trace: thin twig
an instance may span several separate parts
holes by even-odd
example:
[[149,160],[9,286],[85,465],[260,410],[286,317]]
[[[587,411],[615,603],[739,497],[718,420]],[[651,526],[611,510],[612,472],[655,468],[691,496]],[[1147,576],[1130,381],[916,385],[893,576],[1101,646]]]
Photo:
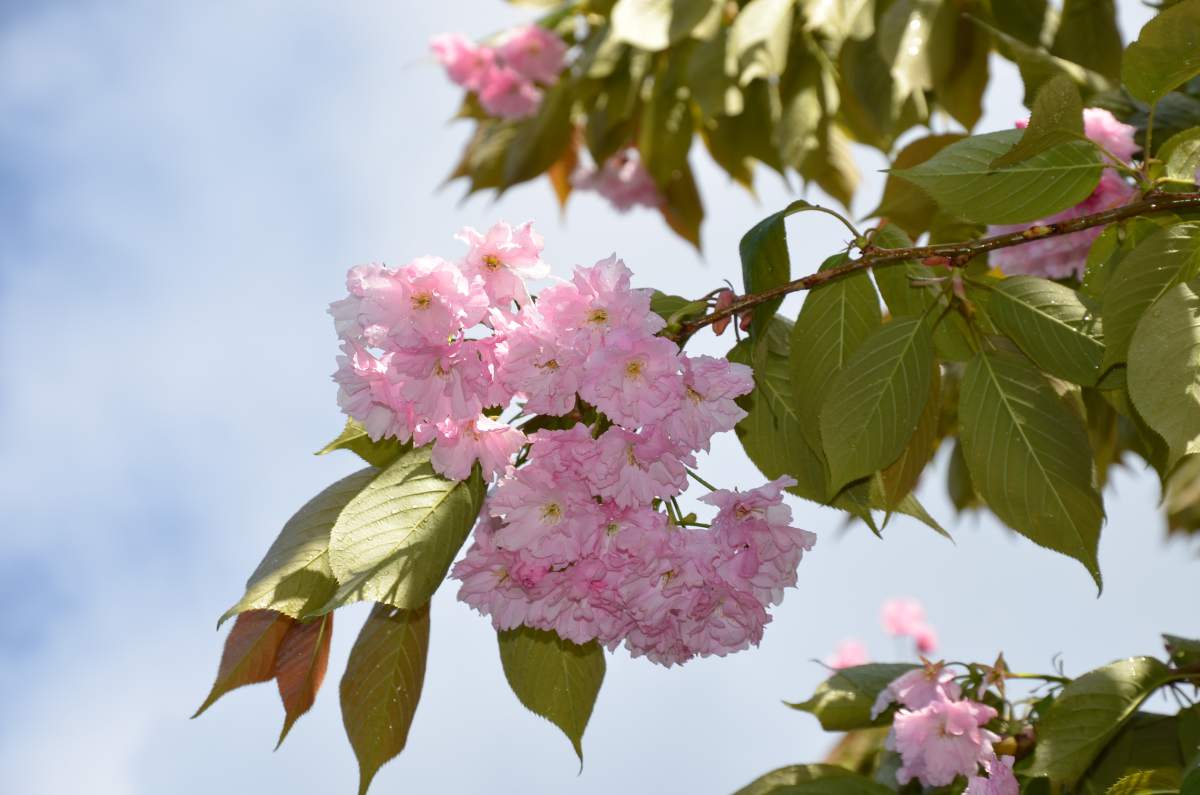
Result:
[[782,285],[735,299],[730,305],[680,325],[679,331],[671,336],[681,344],[697,331],[722,319],[740,314],[762,303],[799,291],[809,290],[869,268],[912,260],[958,268],[964,267],[973,258],[990,251],[1072,233],[1135,217],[1173,210],[1200,208],[1200,193],[1163,193],[1148,195],[1142,199],[1120,207],[1052,224],[1034,225],[1020,231],[971,241],[881,250],[869,245],[862,255],[837,266],[802,277]]

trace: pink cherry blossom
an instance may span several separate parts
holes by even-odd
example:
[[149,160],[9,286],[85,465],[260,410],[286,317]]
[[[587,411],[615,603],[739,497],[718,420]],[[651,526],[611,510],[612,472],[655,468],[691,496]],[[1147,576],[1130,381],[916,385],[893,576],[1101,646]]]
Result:
[[511,459],[525,442],[524,434],[511,426],[480,415],[475,419],[459,422],[446,420],[438,425],[440,433],[433,447],[431,462],[436,471],[452,480],[463,480],[467,478],[475,462],[479,462],[484,480],[490,480],[496,475],[504,471]]
[[497,380],[524,400],[526,411],[559,416],[566,414],[574,407],[583,376],[584,353],[572,345],[572,339],[547,321],[541,310],[540,306],[527,305],[521,312],[521,323],[513,325],[507,334],[504,350],[500,353]]
[[500,56],[505,63],[527,79],[549,85],[557,81],[559,73],[563,70],[566,45],[560,38],[550,31],[537,25],[527,25],[507,31],[502,37],[497,49]]
[[993,754],[985,757],[981,763],[988,774],[985,776],[973,775],[968,777],[964,795],[1018,795],[1020,788],[1012,768],[1015,760],[1014,756],[1002,756],[998,758]]
[[902,764],[897,773],[897,781],[903,786],[915,777],[926,787],[947,786],[958,776],[970,776],[975,774],[980,763],[992,755],[992,743],[1000,738],[982,727],[997,716],[997,711],[986,705],[968,700],[936,699],[920,710],[900,710],[894,718],[892,731],[888,738],[887,747],[901,754]]
[[[995,251],[990,256],[990,263],[1008,274],[1026,274],[1055,279],[1071,277],[1082,278],[1089,249],[1104,227],[1095,227],[1066,235],[1051,237]],[[1137,191],[1116,170],[1105,168],[1093,193],[1076,206],[1039,220],[1034,224],[1052,224],[1124,205],[1135,198]],[[1084,110],[1085,134],[1127,165],[1138,147],[1134,140],[1135,129],[1118,121],[1106,109],[1090,108]],[[1024,230],[1028,225],[993,225],[987,230],[991,236]],[[1027,126],[1027,120],[1017,121],[1017,127]]]
[[430,40],[430,46],[436,58],[446,70],[448,75],[453,82],[470,90],[479,90],[495,62],[495,53],[491,48],[477,45],[461,34],[448,33],[435,36]]
[[706,356],[690,356],[683,359],[684,397],[678,409],[665,419],[662,426],[671,438],[693,450],[709,450],[709,439],[716,433],[732,430],[747,413],[735,404],[735,398],[748,394],[754,387],[752,372],[748,366]]
[[526,118],[535,114],[541,102],[542,92],[533,83],[514,69],[504,66],[493,66],[483,79],[478,94],[479,102],[488,113],[499,118],[512,119]]
[[677,346],[667,339],[628,332],[623,329],[608,335],[604,348],[594,352],[585,364],[580,395],[615,421],[631,429],[660,421],[678,408],[684,392]]
[[470,227],[464,227],[456,237],[469,245],[470,249],[464,260],[463,271],[469,277],[478,276],[492,304],[506,309],[513,302],[523,305],[530,300],[524,279],[544,279],[549,273],[549,266],[540,259],[544,243],[542,236],[533,229],[531,221],[514,228],[506,222],[498,222],[483,235]]
[[832,654],[825,658],[825,664],[831,668],[839,670],[866,664],[869,659],[866,647],[862,642],[856,639],[846,639],[839,643]]
[[895,636],[912,636],[927,622],[924,609],[920,602],[912,598],[895,598],[884,601],[881,610],[881,622],[886,633]]
[[655,431],[638,433],[628,431],[620,427],[613,427],[603,433],[596,443],[597,453],[591,469],[586,473],[595,494],[626,509],[649,503],[654,499],[677,496],[687,488],[686,465],[695,466],[695,461],[689,456],[681,456],[676,448],[664,434]]
[[609,201],[617,211],[625,212],[636,206],[656,208],[662,204],[663,199],[653,178],[646,169],[634,149],[630,148],[613,155],[598,168],[580,168],[572,177],[572,183],[578,190],[594,190]]
[[910,710],[920,710],[936,700],[955,700],[961,697],[961,688],[954,680],[954,674],[945,668],[944,664],[926,662],[923,666],[907,672],[891,682],[878,696],[872,708],[871,714],[873,719],[881,714],[893,703],[897,703]]

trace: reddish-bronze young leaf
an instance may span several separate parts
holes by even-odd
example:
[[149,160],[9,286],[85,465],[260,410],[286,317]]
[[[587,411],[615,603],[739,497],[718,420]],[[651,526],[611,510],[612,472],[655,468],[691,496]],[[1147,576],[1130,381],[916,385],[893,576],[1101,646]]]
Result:
[[547,176],[552,186],[561,211],[565,211],[568,199],[572,191],[571,175],[575,172],[578,162],[578,136],[573,135],[569,144],[562,154],[547,170]]
[[275,661],[274,673],[285,710],[285,721],[276,748],[281,744],[296,721],[312,707],[327,670],[333,626],[333,612],[314,620],[294,623],[288,630],[281,643]]
[[294,619],[272,610],[250,610],[239,615],[226,640],[215,682],[207,698],[192,717],[197,717],[226,693],[241,686],[269,681],[274,677],[276,657],[284,637],[290,627],[296,623]]
[[354,644],[339,688],[344,727],[360,766],[359,795],[364,795],[379,768],[403,750],[422,690],[429,640],[429,604],[414,610],[399,609],[385,604],[376,604]]

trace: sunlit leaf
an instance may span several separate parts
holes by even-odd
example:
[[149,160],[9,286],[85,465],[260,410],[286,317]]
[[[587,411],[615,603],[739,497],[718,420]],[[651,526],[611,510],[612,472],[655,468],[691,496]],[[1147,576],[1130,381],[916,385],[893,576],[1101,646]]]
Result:
[[581,645],[566,641],[553,632],[521,627],[497,633],[501,660],[506,678],[513,691],[526,708],[556,725],[567,736],[582,763],[582,739],[602,683],[606,667],[603,650],[596,641]]
[[1038,724],[1038,740],[1027,775],[1049,777],[1053,783],[1072,784],[1084,774],[1101,751],[1150,694],[1170,680],[1170,671],[1162,662],[1149,657],[1134,657],[1115,662],[1087,673],[1067,684]]
[[246,610],[266,608],[297,618],[319,609],[337,591],[337,582],[330,567],[328,551],[331,530],[349,502],[367,487],[381,470],[369,466],[332,484],[304,505],[285,525],[248,581],[245,594],[240,601],[222,616],[220,622]]
[[1152,103],[1200,73],[1200,0],[1184,0],[1152,18],[1141,30],[1137,40],[1126,49],[1121,69],[1122,80],[1130,92],[1139,99]]
[[429,605],[410,611],[377,603],[373,608],[351,650],[339,688],[343,723],[360,768],[359,795],[365,795],[379,767],[403,751],[422,690],[429,644]]
[[720,4],[714,0],[618,0],[612,9],[610,17],[614,38],[648,51],[661,51],[690,35],[709,14],[718,12]]
[[353,452],[365,461],[375,467],[385,467],[397,458],[411,446],[401,442],[393,437],[385,438],[378,441],[373,441],[362,424],[352,418],[348,418],[341,434],[315,454],[324,455],[334,451],[345,449]]
[[484,487],[477,468],[466,481],[451,481],[437,474],[430,463],[430,449],[426,446],[407,453],[382,472],[344,507],[330,532],[329,563],[340,587],[325,609],[357,601],[374,601],[414,610],[426,603],[443,578],[471,529],[479,511]]

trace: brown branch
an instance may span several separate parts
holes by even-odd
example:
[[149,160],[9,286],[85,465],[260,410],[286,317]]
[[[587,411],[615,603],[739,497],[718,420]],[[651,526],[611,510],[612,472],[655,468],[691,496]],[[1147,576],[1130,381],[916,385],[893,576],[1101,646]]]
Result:
[[1052,224],[1032,226],[1020,231],[971,241],[892,249],[881,249],[868,245],[860,256],[838,266],[806,276],[764,291],[739,297],[731,304],[697,319],[682,323],[675,339],[681,343],[697,331],[722,319],[740,314],[762,303],[794,292],[812,289],[837,279],[868,268],[910,260],[925,261],[930,264],[961,268],[975,257],[992,250],[1020,245],[1037,240],[1064,235],[1134,217],[1172,210],[1200,208],[1200,193],[1158,193],[1117,208]]

